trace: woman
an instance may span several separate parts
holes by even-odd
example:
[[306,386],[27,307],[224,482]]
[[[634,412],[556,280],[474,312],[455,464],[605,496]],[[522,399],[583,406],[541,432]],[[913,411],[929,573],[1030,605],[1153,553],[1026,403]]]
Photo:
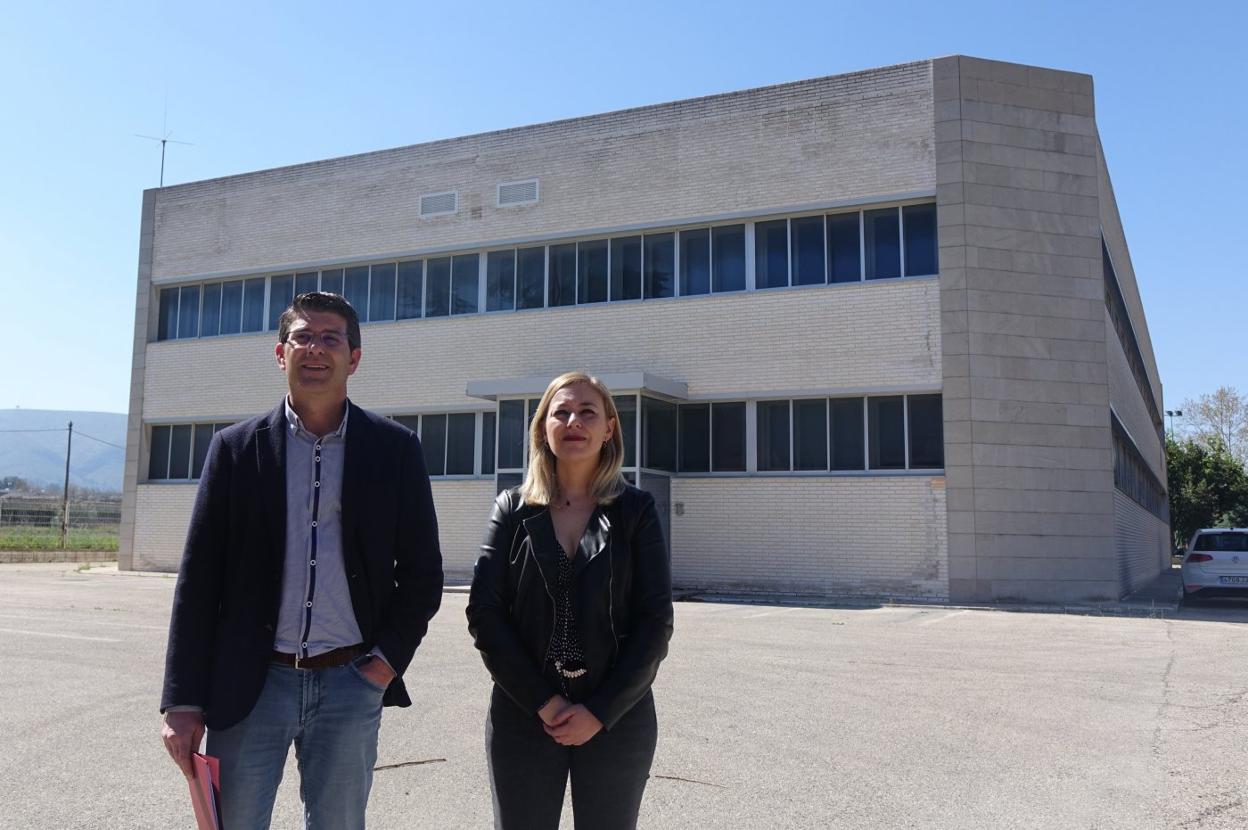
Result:
[[476,568],[467,609],[470,631],[494,682],[485,732],[496,828],[558,828],[567,778],[571,775],[573,811],[577,828],[633,828],[658,739],[651,686],[673,630],[669,558],[653,497],[622,480],[623,442],[612,397],[600,381],[581,372],[558,376],[546,389],[530,427],[530,462],[523,486],[498,495]]

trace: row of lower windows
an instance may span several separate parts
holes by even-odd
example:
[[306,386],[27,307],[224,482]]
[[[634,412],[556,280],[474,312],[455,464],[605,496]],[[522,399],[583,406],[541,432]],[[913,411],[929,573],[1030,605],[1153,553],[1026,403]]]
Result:
[[1114,485],[1117,489],[1164,522],[1169,522],[1168,499],[1164,488],[1159,480],[1150,470],[1136,446],[1116,417],[1111,416],[1113,440]]
[[276,330],[281,313],[298,294],[318,290],[342,294],[353,305],[363,323],[681,296],[931,275],[937,274],[936,205],[923,203],[866,210],[712,226],[311,271],[163,288],[159,295],[157,341]]

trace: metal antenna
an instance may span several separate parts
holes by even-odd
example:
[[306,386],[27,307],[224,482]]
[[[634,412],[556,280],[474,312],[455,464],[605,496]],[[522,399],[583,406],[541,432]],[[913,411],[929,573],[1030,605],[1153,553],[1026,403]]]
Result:
[[179,144],[187,146],[194,146],[192,143],[183,141],[175,140],[171,139],[172,131],[166,131],[163,137],[159,137],[140,134],[133,134],[138,137],[159,142],[161,147],[160,187],[163,187],[163,178],[165,163],[166,144],[169,143]]

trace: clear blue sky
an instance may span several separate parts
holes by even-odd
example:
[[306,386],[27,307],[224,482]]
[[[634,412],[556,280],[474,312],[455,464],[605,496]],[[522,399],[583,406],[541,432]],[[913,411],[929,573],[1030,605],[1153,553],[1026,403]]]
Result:
[[169,146],[167,185],[448,137],[957,53],[1086,72],[1095,76],[1098,121],[1149,322],[1169,408],[1223,384],[1248,392],[1244,337],[1248,282],[1234,252],[1242,250],[1248,176],[1243,145],[1248,129],[1242,58],[1248,19],[1243,3],[929,2],[650,3],[360,3],[242,3],[227,0],[212,4],[149,2],[14,3],[0,22],[4,169],[0,215],[0,276],[9,355],[0,372],[0,407],[126,411],[128,394],[141,191],[158,183],[159,149],[134,133],[159,134],[167,98],[168,130],[195,146]]

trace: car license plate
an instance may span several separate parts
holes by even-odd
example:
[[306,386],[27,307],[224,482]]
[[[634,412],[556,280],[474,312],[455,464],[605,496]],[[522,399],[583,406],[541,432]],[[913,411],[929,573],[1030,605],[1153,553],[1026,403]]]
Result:
[[1248,576],[1223,576],[1218,580],[1222,584],[1244,584],[1248,585]]

